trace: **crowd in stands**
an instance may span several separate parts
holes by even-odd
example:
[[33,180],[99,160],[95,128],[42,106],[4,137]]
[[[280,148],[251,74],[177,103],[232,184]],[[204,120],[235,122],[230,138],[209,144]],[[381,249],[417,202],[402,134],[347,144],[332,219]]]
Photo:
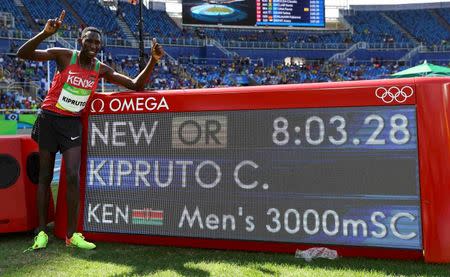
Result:
[[[214,64],[209,63],[191,56],[192,57],[181,57],[177,60],[163,59],[155,69],[148,83],[147,90],[163,90],[240,86],[290,84],[377,79],[388,78],[391,74],[410,67],[391,61],[384,62],[381,58],[374,58],[369,62],[357,62],[350,58],[345,62],[330,62],[322,60],[308,61],[303,59],[292,61],[288,63],[279,63],[268,66],[263,64],[262,60],[252,60],[248,58],[236,57],[232,59],[223,59]],[[15,82],[23,82],[24,92],[29,91],[30,80],[38,88],[31,98],[16,93],[2,91],[1,109],[15,108],[20,109],[34,109],[44,97],[48,88],[46,63],[21,60],[11,55],[1,54],[0,59],[0,85]],[[113,57],[110,53],[106,55],[105,62],[117,71],[133,77],[139,73],[139,63],[137,57],[125,56]],[[112,87],[107,87],[108,90],[116,90],[122,88]]]
[[[450,40],[449,30],[450,24],[449,9],[429,10],[375,11],[353,11],[344,13],[343,18],[352,26],[351,30],[346,29],[339,31],[323,30],[319,32],[315,31],[283,30],[242,29],[196,28],[180,29],[170,17],[163,11],[150,10],[145,8],[143,12],[144,24],[144,37],[149,38],[155,37],[172,39],[179,38],[195,38],[202,39],[211,38],[219,41],[254,42],[305,43],[328,44],[350,44],[361,41],[382,43],[410,43],[421,42],[430,45],[437,45]],[[108,38],[120,40],[124,43],[129,39],[119,25],[118,20],[124,21],[136,39],[138,35],[138,9],[133,5],[126,2],[119,2],[117,10],[113,12],[95,0],[69,0],[64,4],[58,1],[38,0],[22,0],[26,8],[35,20],[35,24],[41,28],[48,18],[57,17],[62,9],[67,9],[66,4],[73,8],[66,14],[63,27],[60,33],[63,37],[74,38],[79,34],[80,28],[90,25],[99,27]],[[0,12],[7,12],[13,14],[15,26],[0,26],[0,35],[4,37],[8,33],[16,37],[23,37],[22,32],[29,33],[33,26],[24,16],[14,3],[14,0],[2,0],[0,4]]]
[[[352,28],[343,30],[326,30],[314,31],[304,30],[234,29],[212,28],[179,28],[166,12],[144,9],[144,38],[193,39],[214,39],[222,43],[229,42],[274,42],[282,46],[294,44],[343,45],[343,51],[355,43],[361,41],[390,45],[396,43],[413,44],[417,42],[425,43],[429,49],[441,50],[450,40],[450,8],[437,10],[369,11],[351,11],[343,14],[345,20]],[[11,13],[14,18],[14,24],[5,17],[0,22],[0,37],[8,38],[8,49],[0,52],[0,66],[0,88],[7,88],[15,82],[23,83],[23,92],[16,90],[1,89],[0,109],[22,109],[35,108],[45,96],[48,86],[47,75],[54,76],[54,64],[49,73],[46,63],[20,60],[13,54],[24,40],[14,40],[10,38],[30,38],[33,34],[32,29],[42,29],[48,18],[55,18],[68,4],[73,8],[68,11],[58,35],[67,38],[76,38],[87,24],[101,28],[107,40],[112,39],[116,41],[115,45],[131,45],[123,28],[119,26],[118,20],[124,21],[131,31],[131,36],[138,37],[138,8],[126,2],[120,2],[117,11],[112,11],[95,0],[73,0],[61,1],[39,0],[21,0],[35,22],[29,22],[13,0],[0,0],[0,12]],[[329,57],[316,60],[297,60],[290,63],[275,62],[271,65],[264,64],[261,60],[236,56],[235,58],[216,58],[214,63],[191,55],[179,54],[173,59],[163,59],[149,80],[148,89],[165,90],[171,89],[206,88],[230,86],[265,85],[374,79],[385,78],[391,74],[406,68],[394,61],[384,61],[380,58],[374,58],[369,62],[355,62],[358,58],[349,58],[344,62],[326,62]],[[139,63],[136,57],[121,55],[113,55],[107,52],[104,61],[117,71],[133,77],[139,73]],[[389,59],[397,60],[411,49]],[[35,91],[30,94],[31,86]],[[115,86],[106,89],[117,89]]]
[[31,81],[39,82],[39,87],[46,90],[47,84],[47,66],[42,62],[31,61],[19,59],[14,55],[0,54],[0,83],[6,83],[8,84],[14,82],[27,83]]
[[26,96],[21,92],[16,91],[12,91],[6,90],[8,91],[0,91],[0,110],[2,113],[15,112],[23,110],[37,110],[40,104],[37,100],[30,95]]
[[[325,61],[295,62],[288,64],[278,64],[269,66],[265,66],[261,60],[251,60],[247,58],[237,57],[233,59],[223,59],[214,64],[209,63],[205,60],[191,56],[189,57],[181,57],[175,61],[164,59],[160,65],[156,67],[149,82],[149,88],[158,90],[179,89],[224,87],[229,86],[268,85],[340,81],[363,80],[387,78],[393,73],[408,68],[404,65],[400,66],[397,62],[385,62],[380,58],[373,58],[370,62],[356,63],[353,59],[349,59],[344,63],[330,63]],[[109,53],[106,62],[117,71],[130,76],[135,76],[139,71],[138,59],[127,56],[113,58]]]
[[[237,57],[233,59],[224,59],[215,64],[207,64],[203,60],[192,57],[182,57],[174,62],[166,58],[155,69],[148,85],[153,89],[206,88],[222,86],[261,85],[319,82],[341,81],[384,78],[395,72],[404,68],[395,63],[387,62],[374,58],[370,63],[356,63],[350,59],[345,63],[331,63],[320,61],[286,64],[279,64],[265,67],[261,60],[251,60],[247,58]],[[16,81],[21,82],[34,81],[39,84],[40,90],[45,90],[48,86],[46,81],[47,71],[46,65],[41,62],[24,61],[7,55],[1,55],[0,60],[4,65],[0,70],[0,82],[9,82]],[[126,56],[113,57],[110,53],[106,56],[105,62],[119,72],[134,77],[139,73],[139,63],[136,57]],[[42,98],[43,94],[38,96]]]
[[[42,62],[24,61],[12,55],[0,54],[0,86],[7,89],[2,92],[2,100],[0,103],[0,109],[16,108],[23,109],[30,109],[34,108],[34,105],[38,105],[39,99],[43,99],[45,96],[48,88],[47,75],[47,66]],[[26,91],[33,91],[33,97],[29,98],[24,96],[17,99],[16,96],[18,92],[22,93]]]
[[194,87],[205,87],[207,88],[221,86],[271,85],[280,84],[297,84],[302,83],[325,82],[359,80],[388,78],[390,74],[406,68],[405,66],[400,66],[396,63],[383,63],[381,60],[375,59],[370,63],[356,63],[352,61],[348,63],[331,63],[322,61],[306,62],[294,62],[290,64],[284,64],[280,63],[272,66],[264,66],[260,60],[252,61],[247,58],[239,58],[232,61],[223,61],[216,65],[204,65],[192,63],[183,64],[183,66],[192,77]]

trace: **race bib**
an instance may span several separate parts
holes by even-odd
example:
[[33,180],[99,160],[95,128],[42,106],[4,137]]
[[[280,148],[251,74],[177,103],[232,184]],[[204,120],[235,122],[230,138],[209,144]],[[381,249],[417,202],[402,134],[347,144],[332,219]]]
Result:
[[85,107],[91,93],[91,90],[87,89],[79,88],[72,86],[66,82],[63,87],[59,98],[56,106],[61,109],[72,112],[80,112]]

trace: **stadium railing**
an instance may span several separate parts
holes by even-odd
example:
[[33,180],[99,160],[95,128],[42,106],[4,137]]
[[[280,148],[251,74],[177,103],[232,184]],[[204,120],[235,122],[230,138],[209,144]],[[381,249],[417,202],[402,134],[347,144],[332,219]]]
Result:
[[[165,37],[159,38],[157,36],[158,43],[167,45],[171,45],[192,46],[197,46],[199,47],[206,46],[207,42],[206,40],[190,38],[163,38]],[[148,48],[151,47],[151,40],[149,39],[145,39],[144,42],[144,47]]]
[[[221,46],[228,48],[260,48],[267,49],[272,48],[281,49],[285,48],[296,49],[305,49],[309,50],[313,49],[336,50],[345,50],[352,46],[355,43],[322,43],[280,42],[245,41],[221,41]],[[159,43],[166,45],[194,46],[201,47],[207,45],[208,41],[204,39],[157,37]],[[369,49],[412,49],[418,45],[411,43],[383,43],[368,43]],[[0,38],[11,39],[28,39],[34,36],[36,34],[30,31],[8,30],[8,35],[5,36],[0,33]],[[124,39],[112,38],[105,35],[106,42],[106,46],[115,47],[123,47],[132,48],[132,44]],[[73,37],[70,32],[61,34],[63,38],[68,41],[77,39]],[[438,51],[449,51],[450,45],[443,45],[434,47]],[[151,44],[151,39],[145,39],[144,45],[147,49]],[[56,41],[52,38],[46,42],[54,42]]]
[[38,109],[0,109],[0,115],[3,115],[11,113],[20,114],[36,114],[38,111]]
[[[230,58],[209,58],[189,57],[179,57],[177,60],[179,64],[186,64],[207,65],[219,65],[220,63],[224,63],[231,64],[234,62],[239,62],[239,60],[237,60]],[[248,59],[249,64],[250,63],[258,63],[259,61],[255,59]],[[264,65],[263,61],[261,65]]]
[[[282,48],[305,49],[311,50],[309,49],[340,50],[345,50],[351,47],[355,43],[303,43],[299,42],[295,43],[287,42],[267,42],[245,41],[221,41],[222,46],[230,48]],[[368,48],[373,49],[410,49],[414,48],[414,43],[368,43]]]
[[29,80],[31,81],[24,82],[20,82],[16,81],[10,83],[4,84],[0,84],[0,91],[6,90],[7,91],[20,93],[24,95],[25,96],[31,96],[35,98],[36,99],[38,99],[38,93],[41,88],[39,83],[36,81]]
[[[287,48],[292,49],[302,49],[309,50],[313,49],[332,50],[346,50],[354,44],[338,43],[330,43],[326,44],[322,43],[310,43],[274,42],[241,41],[222,41],[221,46],[228,48],[254,48],[271,49],[269,48],[283,49]],[[169,45],[192,46],[202,47],[207,45],[208,41],[203,39],[187,38],[163,38],[157,38],[160,44]],[[412,43],[368,43],[368,49],[412,49],[416,46]],[[11,39],[29,39],[36,34],[32,32],[26,32],[15,30],[8,30],[8,35],[6,36],[0,34],[0,38]],[[105,36],[106,42],[106,46],[113,47],[123,47],[132,48],[131,43],[122,39],[112,38]],[[434,51],[450,51],[450,45],[443,45],[430,47]],[[144,42],[144,46],[147,48],[151,46],[151,40],[147,38]],[[68,41],[74,40],[77,38],[70,36],[63,36],[64,39]],[[50,38],[47,42],[55,42],[54,38]]]
[[353,44],[347,44],[341,43],[343,44],[333,43],[309,43],[293,42],[295,43],[289,42],[273,42],[251,41],[221,41],[222,46],[230,48],[283,48],[306,49],[330,49],[334,50],[338,49],[345,50]]
[[438,52],[450,52],[450,45],[432,45],[434,46],[429,46],[420,50],[419,52],[421,53]]
[[0,38],[11,39],[28,39],[34,36],[34,33],[31,31],[26,31],[14,30],[10,29],[5,32],[0,33]]
[[401,43],[368,43],[368,49],[394,49],[398,50],[401,49],[412,49],[418,46],[413,43],[407,43],[403,42]]

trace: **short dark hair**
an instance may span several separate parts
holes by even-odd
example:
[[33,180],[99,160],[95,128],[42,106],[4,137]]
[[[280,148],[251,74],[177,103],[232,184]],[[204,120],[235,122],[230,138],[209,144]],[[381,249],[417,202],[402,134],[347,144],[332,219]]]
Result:
[[90,31],[98,33],[102,39],[102,34],[100,30],[94,27],[87,27],[83,29],[81,34],[81,38],[83,38],[87,33],[88,32]]

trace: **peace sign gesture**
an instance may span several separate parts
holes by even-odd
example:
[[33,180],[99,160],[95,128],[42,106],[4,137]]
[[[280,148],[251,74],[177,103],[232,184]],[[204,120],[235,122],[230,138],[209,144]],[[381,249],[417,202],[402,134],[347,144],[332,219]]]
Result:
[[44,32],[50,35],[54,34],[60,27],[65,16],[65,10],[62,10],[62,11],[59,17],[54,19],[49,19],[46,24],[44,28]]

